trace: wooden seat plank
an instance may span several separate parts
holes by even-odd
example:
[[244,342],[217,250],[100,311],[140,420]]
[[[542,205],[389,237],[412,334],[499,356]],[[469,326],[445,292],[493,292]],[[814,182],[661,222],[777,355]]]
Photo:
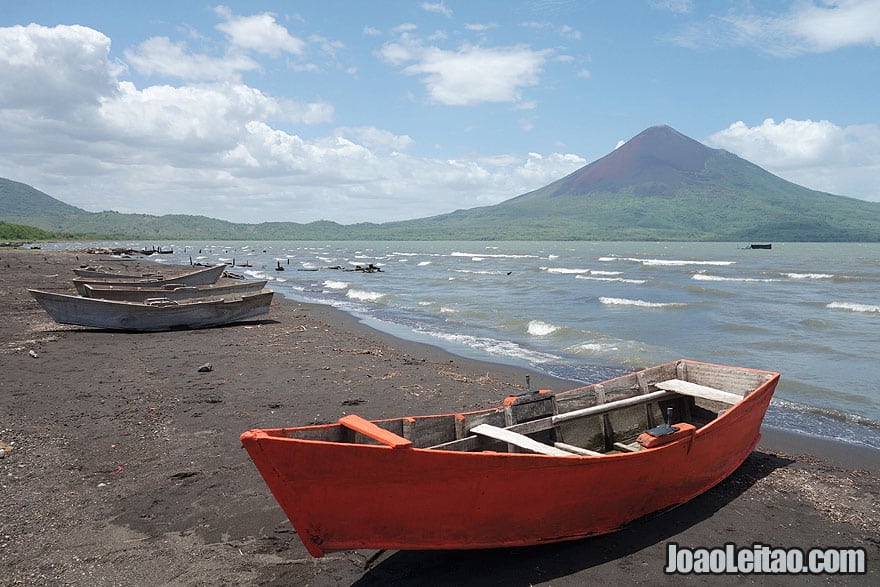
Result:
[[[637,395],[619,400],[604,403],[600,403],[594,406],[566,412],[550,417],[551,425],[555,425],[564,422],[588,416],[603,414],[622,408],[638,405],[665,398],[671,394],[664,390]],[[526,425],[532,423],[527,421]]]
[[584,456],[602,456],[603,453],[587,449],[562,442],[555,442],[554,445],[556,448],[570,452],[576,454]]
[[552,456],[577,456],[572,453],[537,441],[526,436],[507,429],[501,428],[488,424],[481,424],[470,429],[470,433],[491,438],[502,441],[535,453]]
[[388,446],[395,449],[402,448],[408,448],[412,446],[411,441],[392,432],[384,429],[369,421],[357,415],[351,414],[343,417],[338,420],[339,424]]
[[616,449],[624,452],[638,452],[642,450],[641,446],[637,444],[628,444],[620,442],[616,442],[612,444]]
[[661,390],[670,391],[681,394],[729,404],[736,404],[744,398],[740,395],[678,379],[673,379],[655,383],[656,387]]

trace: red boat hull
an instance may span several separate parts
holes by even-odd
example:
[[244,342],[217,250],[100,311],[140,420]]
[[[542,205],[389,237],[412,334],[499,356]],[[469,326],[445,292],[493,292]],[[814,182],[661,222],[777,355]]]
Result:
[[266,482],[312,556],[319,557],[329,551],[347,549],[464,549],[518,546],[570,540],[614,531],[641,516],[683,503],[711,488],[738,468],[759,441],[761,423],[779,378],[777,373],[724,414],[690,434],[666,444],[638,452],[592,456],[557,457],[532,454],[491,452],[462,452],[289,438],[284,429],[247,431],[240,438]]

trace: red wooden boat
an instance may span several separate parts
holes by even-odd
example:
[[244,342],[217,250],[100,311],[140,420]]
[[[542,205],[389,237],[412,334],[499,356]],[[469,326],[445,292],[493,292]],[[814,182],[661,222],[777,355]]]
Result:
[[245,448],[310,553],[317,558],[330,551],[348,549],[468,549],[519,546],[564,541],[611,532],[644,515],[687,502],[727,477],[745,460],[759,440],[762,420],[779,379],[779,373],[680,360],[562,393],[530,392],[508,398],[501,407],[475,412],[369,421],[356,416],[344,416],[338,423],[291,428],[251,430],[240,436]]

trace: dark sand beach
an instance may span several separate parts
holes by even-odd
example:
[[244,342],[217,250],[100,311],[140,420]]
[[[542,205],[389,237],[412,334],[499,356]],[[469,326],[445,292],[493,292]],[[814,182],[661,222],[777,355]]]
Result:
[[[674,510],[638,521],[615,534],[555,545],[482,551],[406,552],[348,551],[311,559],[240,445],[239,435],[250,428],[330,422],[349,412],[369,418],[463,411],[498,405],[506,395],[524,390],[526,372],[515,367],[475,362],[380,333],[329,307],[299,303],[276,296],[269,315],[223,328],[139,334],[103,331],[55,324],[25,289],[68,290],[75,266],[100,264],[144,272],[157,266],[145,260],[109,261],[99,254],[0,248],[0,448],[0,585],[546,585],[703,583],[707,576],[664,576],[668,542],[687,547],[751,546],[756,543],[784,548],[855,547],[867,550],[867,575],[729,576],[707,578],[721,583],[794,585],[815,584],[880,585],[880,485],[877,452],[770,431],[740,469],[709,492]],[[531,373],[532,387],[566,389],[575,385]]]

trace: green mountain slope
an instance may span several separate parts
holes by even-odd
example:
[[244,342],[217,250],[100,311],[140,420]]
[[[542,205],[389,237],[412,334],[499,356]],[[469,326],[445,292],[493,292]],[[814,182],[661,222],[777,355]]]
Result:
[[86,211],[62,202],[26,184],[6,179],[0,177],[0,218],[4,219],[11,218],[23,218],[31,216],[51,216],[88,215]]
[[23,184],[0,179],[0,220],[37,227],[43,230],[118,238],[183,240],[190,239],[223,240],[577,240],[783,241],[880,241],[880,204],[811,190],[782,179],[726,151],[707,147],[665,125],[649,128],[604,157],[547,186],[498,204],[415,220],[375,224],[340,225],[334,222],[237,224],[202,216],[121,214],[114,212],[90,213],[68,205]]
[[34,227],[8,223],[0,221],[0,243],[32,241],[45,241],[57,239],[60,236]]

